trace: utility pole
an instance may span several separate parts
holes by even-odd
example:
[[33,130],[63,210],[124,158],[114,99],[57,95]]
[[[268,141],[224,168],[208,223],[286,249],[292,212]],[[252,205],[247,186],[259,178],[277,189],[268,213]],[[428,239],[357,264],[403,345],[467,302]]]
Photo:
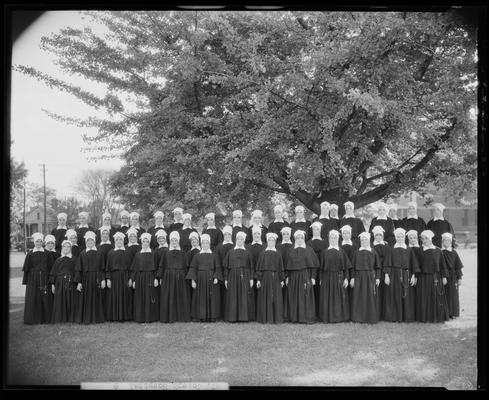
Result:
[[23,193],[24,197],[23,202],[23,215],[24,233],[24,253],[27,254],[27,234],[26,215],[26,192],[25,179],[24,177],[23,184]]
[[44,195],[44,220],[43,233],[44,237],[46,235],[47,227],[47,212],[46,208],[47,204],[46,193],[46,181],[45,168],[45,164],[43,164],[43,177]]

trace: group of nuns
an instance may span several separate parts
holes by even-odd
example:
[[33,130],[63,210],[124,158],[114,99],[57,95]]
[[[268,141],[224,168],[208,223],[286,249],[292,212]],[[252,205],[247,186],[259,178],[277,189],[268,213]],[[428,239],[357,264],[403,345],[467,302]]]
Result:
[[265,228],[262,211],[256,209],[251,215],[251,226],[245,227],[242,222],[243,215],[240,210],[233,211],[233,223],[218,230],[215,224],[215,213],[205,215],[206,225],[200,235],[192,225],[192,216],[178,207],[173,210],[174,222],[168,227],[163,225],[164,214],[160,210],[154,213],[155,225],[146,231],[140,226],[138,213],[120,212],[121,224],[117,227],[111,226],[112,216],[104,212],[102,226],[96,230],[88,224],[88,213],[79,213],[80,223],[76,229],[68,229],[66,213],[58,214],[58,226],[45,238],[40,232],[33,235],[34,249],[25,256],[23,284],[26,285],[24,323],[31,324],[72,322],[86,324],[108,321],[164,322],[213,321],[276,323],[352,322],[376,323],[380,320],[396,322],[444,322],[459,315],[458,287],[461,283],[463,265],[456,251],[453,227],[443,216],[444,205],[434,204],[434,218],[427,223],[417,215],[416,203],[408,203],[408,216],[400,221],[387,216],[388,205],[378,202],[378,214],[367,227],[354,213],[354,203],[344,203],[345,215],[338,219],[338,206],[324,201],[321,205],[321,215],[312,222],[305,220],[303,206],[295,206],[295,220],[290,223],[284,220],[284,207],[274,207],[274,221]]

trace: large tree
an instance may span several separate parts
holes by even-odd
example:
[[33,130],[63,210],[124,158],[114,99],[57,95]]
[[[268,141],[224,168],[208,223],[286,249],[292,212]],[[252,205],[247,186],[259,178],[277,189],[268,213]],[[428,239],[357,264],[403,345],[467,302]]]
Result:
[[464,191],[476,180],[477,157],[475,121],[469,117],[469,110],[476,105],[476,46],[472,31],[448,12],[425,13],[285,12],[132,12],[90,12],[94,22],[104,25],[110,33],[104,36],[97,35],[90,27],[80,30],[67,28],[42,40],[42,47],[55,55],[62,70],[106,85],[107,93],[103,99],[83,88],[47,75],[28,66],[16,66],[18,70],[74,95],[95,108],[106,110],[109,117],[80,120],[73,116],[52,115],[56,118],[83,126],[97,127],[100,134],[87,140],[123,152],[127,163],[116,176],[113,182],[118,192],[136,206],[149,202],[155,206],[179,201],[191,207],[214,204],[220,200],[245,207],[278,192],[298,200],[318,214],[320,201],[353,201],[359,207],[395,193],[422,188],[428,183],[460,182]]

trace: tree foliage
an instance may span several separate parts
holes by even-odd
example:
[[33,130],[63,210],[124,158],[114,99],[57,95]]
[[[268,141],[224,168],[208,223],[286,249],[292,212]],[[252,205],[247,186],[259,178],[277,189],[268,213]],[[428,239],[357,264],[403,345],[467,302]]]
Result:
[[476,177],[476,128],[468,110],[476,105],[476,47],[470,30],[448,13],[258,12],[89,12],[94,22],[104,25],[110,33],[104,36],[98,35],[89,27],[82,30],[67,28],[42,40],[42,47],[55,55],[63,71],[106,85],[107,93],[104,98],[27,66],[16,66],[18,70],[74,95],[90,106],[106,111],[108,117],[80,120],[73,116],[52,116],[77,125],[98,128],[98,135],[86,141],[104,146],[107,151],[123,150],[126,163],[113,179],[114,190],[135,207],[153,208],[181,203],[190,209],[212,206],[219,202],[250,208],[276,193],[283,193],[318,213],[320,201],[353,201],[360,207],[391,194],[421,189],[428,184],[444,185],[455,182],[454,191],[471,190]]

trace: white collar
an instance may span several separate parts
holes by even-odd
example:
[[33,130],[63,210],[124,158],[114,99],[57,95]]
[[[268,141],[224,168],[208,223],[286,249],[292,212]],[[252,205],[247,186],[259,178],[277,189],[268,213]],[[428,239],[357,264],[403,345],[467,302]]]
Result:
[[423,251],[430,249],[434,249],[436,248],[432,243],[431,245],[427,247],[423,245],[423,247],[422,245]]
[[71,247],[75,246],[78,246],[78,244],[76,243],[71,245],[73,246]]
[[306,248],[306,244],[305,243],[302,245],[298,245],[296,242],[294,245],[294,249],[299,248],[304,248],[304,249]]
[[332,217],[334,216],[330,216],[331,219],[334,219],[339,220],[338,216]]
[[395,217],[391,217],[392,220],[396,220],[397,222],[398,218],[396,215]]
[[287,241],[282,241],[281,244],[293,244],[291,240],[290,239]]
[[339,246],[334,246],[330,245],[328,248],[328,250],[331,249],[335,249],[339,251]]
[[311,240],[322,240],[322,237],[320,236],[318,237],[312,237]]
[[394,248],[400,248],[407,249],[407,247],[405,243],[402,243],[400,244],[396,242],[394,245]]
[[274,219],[274,221],[272,222],[277,223],[284,223],[283,217],[282,219]]
[[322,215],[318,218],[321,219],[330,219],[329,215],[324,216]]
[[363,250],[372,251],[371,247],[362,247],[362,245],[359,249],[359,250]]
[[244,246],[244,245],[241,247],[237,245],[234,247],[235,250],[240,249],[246,250]]
[[212,254],[212,250],[210,249],[206,250],[201,250],[200,253],[203,254]]
[[345,218],[356,218],[354,214],[348,214],[348,215],[346,214],[342,217]]
[[43,252],[46,250],[42,247],[38,248],[34,247],[32,251],[33,252]]
[[377,218],[375,219],[380,220],[387,220],[387,216],[383,217],[377,216]]
[[233,227],[238,227],[242,228],[242,223],[240,224],[234,224],[233,222],[232,227],[235,228]]
[[217,229],[215,225],[213,226],[207,226],[206,230],[207,229]]
[[133,228],[137,230],[140,230],[141,229],[139,224],[136,226],[130,226]]
[[258,242],[254,241],[250,244],[252,245],[256,244],[261,245],[263,245],[263,243],[261,240]]
[[193,229],[193,227],[191,226],[187,226],[183,225],[181,229],[184,230],[189,229]]
[[140,251],[140,253],[151,253],[151,248],[143,249],[143,247]]
[[169,251],[171,251],[176,250],[181,251],[181,248],[179,244],[177,247],[169,247]]
[[418,219],[418,215],[416,214],[413,216],[408,215],[407,218],[408,219]]
[[341,245],[343,246],[344,245],[353,245],[352,240],[351,242],[351,238],[350,240],[342,239]]
[[158,229],[159,228],[164,229],[164,225],[156,225],[155,224],[154,229]]
[[66,225],[64,226],[60,226],[58,225],[56,229],[59,229],[57,230],[62,229],[63,229],[67,230],[67,226]]
[[47,250],[51,252],[56,252],[56,250],[54,249],[50,250]]
[[129,228],[129,225],[125,224],[121,224],[120,228],[127,227]]
[[435,217],[434,216],[433,221],[441,220],[439,221],[444,221],[444,217]]
[[125,250],[125,247],[115,247],[114,250],[115,251],[121,250]]
[[166,243],[162,245],[157,246],[159,247],[157,248],[168,248],[168,246]]
[[107,244],[112,244],[110,241],[110,240],[106,241],[102,241],[98,244],[100,245]]
[[384,241],[382,241],[382,242],[374,241],[373,244],[374,246],[379,245],[384,245],[388,243]]
[[192,247],[190,251],[194,250],[195,249],[199,250],[200,252],[201,250],[202,249],[198,246],[196,247]]
[[183,224],[182,220],[180,220],[178,221],[174,219],[174,224],[182,223]]
[[445,250],[450,252],[454,249],[451,247],[447,247],[449,248],[442,248],[442,250]]
[[136,246],[140,245],[136,242],[137,243],[130,243],[129,242],[128,247],[132,246]]
[[79,229],[82,228],[89,228],[88,224],[81,225],[81,223],[78,227]]
[[72,258],[72,254],[70,253],[66,255],[61,255],[61,259],[63,257]]
[[223,246],[225,244],[233,244],[233,241],[232,240],[228,241],[223,240],[225,241],[222,242]]
[[415,244],[413,245],[409,244],[409,247],[412,247],[410,248],[414,247],[419,248],[420,247],[419,244]]
[[276,248],[268,248],[268,247],[264,250],[267,251],[275,251],[276,252],[277,251]]
[[295,219],[295,221],[293,222],[297,223],[302,222],[306,222],[305,218],[301,218],[303,219]]
[[95,245],[94,247],[88,248],[87,246],[86,251],[86,252],[91,251],[97,251],[97,249]]

